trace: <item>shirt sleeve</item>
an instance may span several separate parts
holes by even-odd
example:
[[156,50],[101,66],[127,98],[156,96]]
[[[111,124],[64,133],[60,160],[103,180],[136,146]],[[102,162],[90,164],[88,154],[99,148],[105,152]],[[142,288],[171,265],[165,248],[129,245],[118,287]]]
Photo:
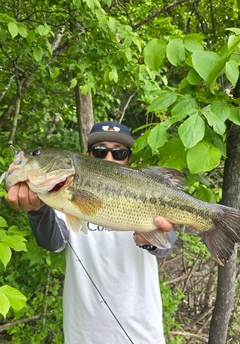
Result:
[[155,250],[149,250],[149,254],[150,252],[153,256],[154,255],[159,258],[162,258],[166,256],[171,253],[174,245],[177,239],[177,238],[176,234],[174,230],[170,230],[172,231],[166,233],[167,238],[169,241],[171,245],[172,246],[168,249],[160,249],[156,248]]
[[69,239],[69,231],[64,221],[57,216],[56,211],[45,204],[42,208],[37,211],[32,211],[28,212],[28,215],[30,226],[38,244],[40,246],[50,251],[59,251],[63,249],[67,243]]

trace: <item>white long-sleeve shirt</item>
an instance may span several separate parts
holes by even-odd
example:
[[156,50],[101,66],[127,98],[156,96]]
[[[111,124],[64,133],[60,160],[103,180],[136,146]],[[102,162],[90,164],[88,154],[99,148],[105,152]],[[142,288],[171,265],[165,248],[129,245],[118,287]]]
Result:
[[[37,240],[41,246],[53,250],[59,249],[65,245],[66,255],[66,270],[63,301],[64,329],[64,344],[126,344],[130,343],[139,344],[165,344],[162,320],[162,305],[160,292],[157,261],[155,255],[150,253],[146,250],[137,247],[133,240],[133,232],[114,231],[88,223],[88,235],[81,232],[77,234],[72,231],[66,232],[65,215],[59,212],[51,213],[52,219],[48,218],[49,223],[53,223],[53,216],[58,216],[58,226],[54,226],[54,230],[49,239],[41,233],[46,224],[46,220],[39,226],[33,224],[34,214],[30,212],[30,222]],[[173,231],[167,236],[173,245],[176,237]],[[160,256],[166,255],[168,250],[157,250]],[[59,241],[58,245],[54,244],[50,245],[48,241]],[[102,295],[99,295],[97,288]],[[58,230],[59,235],[55,234]],[[118,319],[118,323],[114,316]]]

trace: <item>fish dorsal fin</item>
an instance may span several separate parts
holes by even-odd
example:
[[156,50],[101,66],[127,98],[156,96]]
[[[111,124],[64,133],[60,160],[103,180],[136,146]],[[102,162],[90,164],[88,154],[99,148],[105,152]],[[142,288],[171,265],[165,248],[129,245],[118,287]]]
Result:
[[150,166],[142,168],[138,170],[148,175],[152,179],[165,185],[168,186],[177,187],[175,188],[183,189],[185,185],[185,177],[183,173],[176,169],[172,168],[165,167],[159,166]]
[[77,233],[81,231],[82,231],[86,234],[88,234],[88,231],[86,221],[81,220],[81,219],[71,215],[67,214],[65,214],[66,218],[66,221],[69,228],[73,230],[73,231]]

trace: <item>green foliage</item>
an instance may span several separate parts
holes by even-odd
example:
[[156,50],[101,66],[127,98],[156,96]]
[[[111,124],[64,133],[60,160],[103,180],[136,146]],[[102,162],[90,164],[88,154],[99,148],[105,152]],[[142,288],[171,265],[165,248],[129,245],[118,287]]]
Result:
[[211,256],[205,245],[199,236],[190,235],[187,233],[177,232],[178,236],[183,240],[183,248],[182,250],[184,254],[185,259],[188,261],[189,266],[192,266],[197,257],[201,258],[203,260],[208,260]]
[[24,237],[29,233],[27,232],[23,232],[18,230],[16,226],[9,227],[7,231],[4,227],[7,227],[7,224],[5,220],[1,217],[0,218],[0,259],[5,268],[9,262],[11,258],[12,254],[12,250],[18,252],[22,251],[26,251],[26,240]]
[[163,317],[164,331],[166,339],[166,342],[170,344],[174,344],[176,343],[181,344],[185,343],[183,337],[179,336],[175,336],[171,335],[170,330],[175,329],[181,330],[181,326],[178,323],[175,316],[178,309],[178,307],[184,297],[182,290],[178,288],[174,292],[171,286],[165,286],[164,283],[164,279],[160,278],[160,286],[162,297]]
[[6,319],[6,316],[9,311],[10,307],[11,307],[16,310],[20,310],[26,306],[26,302],[27,300],[25,296],[20,292],[18,290],[7,285],[3,285],[5,286],[0,287],[0,312]]
[[[8,322],[10,321],[15,324],[6,328],[7,332],[14,343],[38,343],[42,342],[47,343],[63,343],[62,322],[62,296],[63,290],[64,252],[58,253],[51,253],[37,246],[36,242],[32,235],[28,235],[27,251],[13,255],[11,260],[6,269],[2,274],[0,278],[0,284],[10,284],[14,286],[15,290],[21,290],[28,302],[20,309],[15,308],[9,310],[7,316]],[[0,336],[1,344],[6,342],[2,341]],[[34,323],[34,333],[32,331]],[[31,338],[28,342],[26,338]]]
[[[8,226],[6,220],[0,216],[0,260],[5,268],[5,270],[12,256],[12,250],[17,252],[26,251],[26,239],[23,237],[27,235],[27,232],[23,232],[18,230],[16,226],[12,226],[7,229]],[[5,285],[0,287],[0,312],[5,318],[11,306],[13,308],[16,310],[19,310],[26,306],[26,297],[19,291],[7,285]]]
[[[163,86],[161,90],[155,92],[155,99],[149,102],[148,113],[154,112],[161,124],[155,124],[137,140],[134,149],[135,153],[141,152],[150,146],[153,157],[142,162],[148,165],[154,156],[159,165],[167,165],[172,167],[181,168],[187,165],[192,174],[210,171],[214,169],[225,155],[224,145],[225,141],[226,123],[228,119],[236,123],[239,118],[239,109],[235,108],[232,97],[220,91],[220,79],[224,74],[234,87],[239,76],[240,58],[237,54],[240,37],[233,34],[229,36],[228,42],[216,53],[204,50],[201,35],[189,35],[169,41],[166,47],[166,57],[171,64],[188,70],[188,77],[183,78],[178,87]],[[155,69],[151,60],[144,59],[149,68]],[[176,137],[180,137],[182,149],[181,154],[177,148],[180,143],[176,141]],[[157,40],[152,40],[151,45],[158,45]],[[172,140],[171,149],[172,153],[169,152],[169,145]],[[168,161],[163,160],[166,155],[168,157]],[[161,54],[159,62],[163,63]],[[178,50],[178,54],[173,53]],[[173,164],[169,160],[174,160]]]

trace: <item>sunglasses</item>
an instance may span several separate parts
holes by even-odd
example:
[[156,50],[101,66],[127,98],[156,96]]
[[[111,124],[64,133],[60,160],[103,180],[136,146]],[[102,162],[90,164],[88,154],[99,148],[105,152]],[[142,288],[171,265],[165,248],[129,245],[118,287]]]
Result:
[[124,160],[131,155],[131,150],[127,149],[117,148],[107,148],[103,146],[92,146],[94,147],[90,147],[89,150],[95,158],[103,159],[107,156],[108,152],[111,152],[113,159],[118,161],[122,161]]

